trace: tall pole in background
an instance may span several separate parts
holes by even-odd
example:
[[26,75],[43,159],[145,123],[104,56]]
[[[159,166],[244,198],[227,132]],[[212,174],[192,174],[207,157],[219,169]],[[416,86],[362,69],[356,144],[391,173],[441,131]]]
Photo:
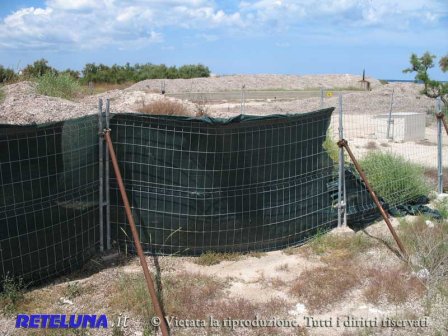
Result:
[[[338,179],[338,227],[346,226],[347,222],[346,205],[346,199],[345,176],[344,149],[342,147],[339,147],[339,159],[338,157],[339,165],[338,170],[339,174]],[[342,94],[339,94],[339,128],[338,126],[339,134],[339,141],[344,140],[343,127],[343,113]]]
[[392,120],[392,114],[394,99],[394,88],[392,91],[390,106],[388,118],[387,131],[387,137],[385,138],[389,139],[391,138],[390,133],[391,126]]
[[[111,249],[111,238],[110,215],[110,206],[109,171],[109,149],[106,145],[105,152],[105,179],[104,177],[105,182],[106,204],[106,247],[108,250]],[[106,100],[105,124],[105,127],[108,131],[110,124],[110,99]]]
[[[438,192],[439,194],[443,193],[443,176],[442,155],[442,118],[438,117],[437,118],[437,137],[438,159]],[[439,96],[436,101],[436,112],[439,117],[441,114],[441,100]]]
[[103,238],[104,233],[103,228],[104,224],[103,213],[104,194],[103,175],[103,168],[104,164],[103,149],[104,144],[103,133],[103,102],[100,97],[98,107],[98,113],[99,147],[99,153],[98,151],[99,159],[99,177],[98,175],[99,181],[99,193],[98,197],[99,197],[98,203],[99,209],[99,233],[100,251],[103,252],[104,250],[104,236]]
[[240,114],[244,114],[245,110],[245,84],[243,84],[241,90],[241,99]]
[[320,89],[320,108],[323,109],[324,107],[324,91],[322,87]]

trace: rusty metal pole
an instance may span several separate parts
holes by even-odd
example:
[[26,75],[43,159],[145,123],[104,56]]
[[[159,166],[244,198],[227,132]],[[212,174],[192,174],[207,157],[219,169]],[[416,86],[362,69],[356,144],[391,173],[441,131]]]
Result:
[[130,226],[135,245],[144,274],[153,305],[156,314],[160,320],[160,328],[163,336],[168,336],[169,334],[168,328],[155,290],[154,282],[151,275],[143,252],[131,209],[124,185],[116,156],[110,135],[110,130],[106,128],[104,135],[109,151],[110,158],[112,163],[121,195],[124,205],[126,213]]
[[368,190],[370,195],[380,212],[389,229],[397,244],[403,256],[407,261],[408,255],[401,241],[393,227],[386,213],[378,199],[378,198],[372,188],[368,182],[367,178],[361,167],[354,156],[346,140],[341,138],[337,143],[340,148],[345,148],[348,154],[365,185]]
[[448,125],[446,121],[445,116],[443,113],[439,113],[436,115],[437,119],[440,119],[441,120],[447,134],[448,136]]

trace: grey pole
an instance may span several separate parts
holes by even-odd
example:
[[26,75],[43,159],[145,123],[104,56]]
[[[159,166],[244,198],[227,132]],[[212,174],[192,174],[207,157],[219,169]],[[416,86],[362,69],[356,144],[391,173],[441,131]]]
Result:
[[241,88],[241,99],[240,114],[243,114],[245,111],[245,84],[243,84]]
[[[106,247],[108,250],[111,249],[111,237],[110,216],[110,195],[109,186],[110,188],[109,181],[109,149],[106,145],[105,158],[105,181],[106,203]],[[106,102],[106,116],[105,114],[106,129],[110,129],[110,99],[107,99]]]
[[[437,119],[437,133],[438,161],[438,192],[439,194],[443,193],[443,176],[442,155],[442,119],[438,118]],[[436,103],[436,110],[437,114],[442,112],[441,111],[441,101],[440,97],[438,97]]]
[[103,186],[103,167],[104,163],[103,152],[103,125],[102,121],[103,117],[102,112],[103,103],[100,97],[98,105],[98,119],[99,141],[99,153],[98,151],[99,157],[99,202],[98,200],[99,208],[99,224],[100,246],[100,251],[102,252],[104,251],[104,247],[103,226],[104,225],[103,218],[103,204],[104,198],[103,191],[104,193]]
[[[338,181],[338,227],[346,226],[345,201],[345,176],[344,155],[344,151],[342,147],[339,147],[339,165],[338,174],[339,172]],[[342,98],[342,93],[339,96],[339,140],[343,139],[343,121]]]
[[392,120],[392,114],[394,99],[394,88],[392,91],[390,106],[388,118],[387,131],[387,139],[390,139],[390,131]]
[[324,107],[324,91],[322,87],[320,89],[320,108],[323,109]]

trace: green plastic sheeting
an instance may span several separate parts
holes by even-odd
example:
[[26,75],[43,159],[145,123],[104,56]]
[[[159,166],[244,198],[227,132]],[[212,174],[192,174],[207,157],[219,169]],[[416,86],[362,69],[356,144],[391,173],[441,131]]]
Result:
[[[114,115],[111,120],[112,138],[142,242],[146,251],[167,254],[199,254],[208,250],[229,252],[236,251],[270,250],[297,244],[307,239],[318,230],[327,230],[336,225],[336,212],[326,185],[335,178],[334,164],[322,146],[325,139],[333,108],[308,113],[291,115],[274,115],[263,117],[241,116],[231,119],[198,119],[130,114]],[[131,249],[129,230],[115,179],[111,176],[111,214],[112,240]]]
[[[333,108],[308,113],[259,117],[243,115],[228,119],[151,116],[139,114],[114,114],[110,120],[111,135],[144,250],[149,253],[185,255],[202,253],[206,251],[235,252],[270,250],[300,244],[318,232],[327,231],[337,225],[337,167],[323,148]],[[79,268],[99,250],[101,224],[104,233],[108,232],[106,223],[99,223],[99,151],[98,116],[88,116],[82,118],[40,125],[0,125],[0,279],[6,276],[22,277],[26,283],[35,283]],[[379,216],[360,178],[349,168],[346,172],[348,199],[348,224],[353,227],[361,227]],[[110,171],[110,209],[111,239],[114,245],[132,251],[131,235],[112,168]]]
[[21,277],[26,284],[35,283],[47,278],[77,269],[96,252],[99,240],[98,201],[98,147],[97,116],[92,116],[75,120],[41,125],[16,126],[0,125],[0,279],[7,277]]

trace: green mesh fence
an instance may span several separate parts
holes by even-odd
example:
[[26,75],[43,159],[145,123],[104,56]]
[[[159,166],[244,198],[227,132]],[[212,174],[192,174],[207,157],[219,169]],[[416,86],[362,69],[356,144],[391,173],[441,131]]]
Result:
[[[141,240],[146,251],[167,254],[198,254],[208,250],[219,251],[244,251],[276,249],[300,243],[321,229],[326,230],[336,225],[336,213],[327,185],[335,179],[335,167],[322,145],[325,139],[333,108],[310,113],[291,115],[276,115],[264,117],[242,116],[229,120],[215,119],[191,119],[183,117],[160,117],[132,114],[114,115],[111,120],[112,137]],[[111,177],[111,228],[113,240],[132,249],[131,236],[115,179]]]
[[97,117],[93,116],[79,119],[41,125],[21,126],[0,125],[0,180],[1,184],[0,201],[0,279],[6,276],[21,277],[27,282],[36,282],[59,274],[77,269],[95,253],[99,241],[98,228],[98,144]]
[[[231,119],[195,119],[184,117],[152,116],[137,114],[113,114],[110,125],[113,142],[145,252],[165,254],[197,254],[207,251],[249,251],[277,249],[301,243],[319,231],[326,231],[337,225],[337,168],[323,147],[333,107],[309,113],[290,115],[274,115],[263,117],[241,116]],[[80,268],[100,248],[100,226],[108,224],[99,222],[99,175],[98,116],[89,116],[57,123],[22,126],[0,125],[0,278],[10,275],[35,283],[53,276]],[[109,180],[111,238],[115,245],[132,251],[131,235],[115,179],[112,174]],[[347,171],[347,192],[356,191],[348,200],[350,222],[370,220],[378,212],[372,211],[365,188],[355,175]]]

